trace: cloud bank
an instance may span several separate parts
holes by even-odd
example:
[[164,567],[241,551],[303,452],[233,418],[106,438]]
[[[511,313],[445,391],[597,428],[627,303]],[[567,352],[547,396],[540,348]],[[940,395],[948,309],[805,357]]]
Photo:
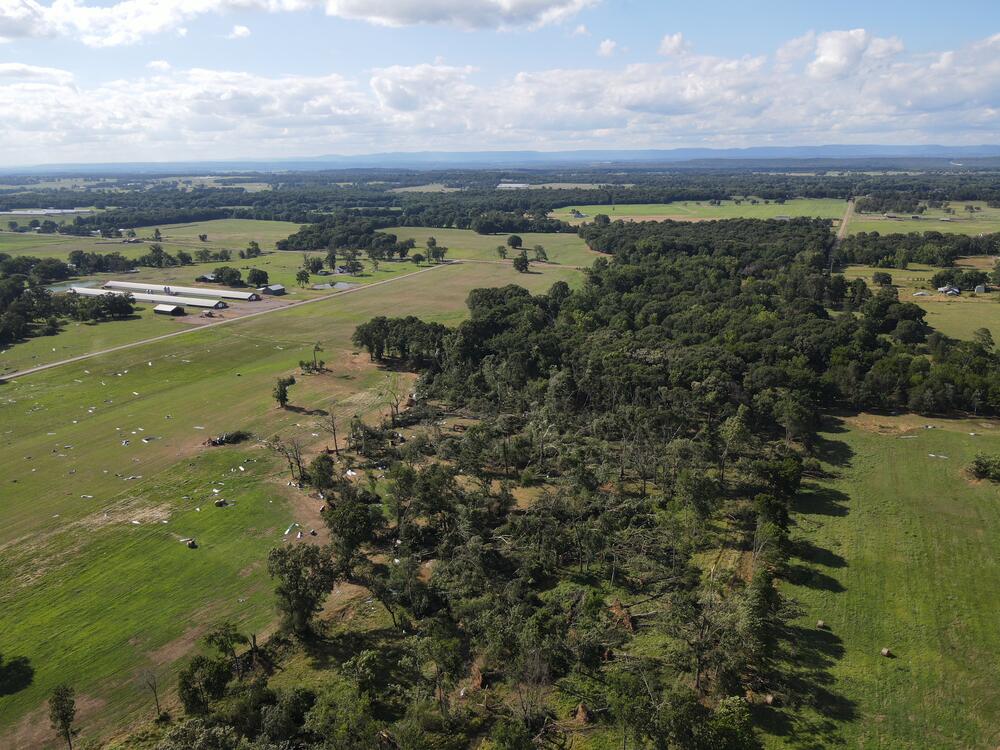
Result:
[[[720,146],[839,143],[1000,143],[1000,34],[960,48],[929,54],[908,54],[902,41],[859,30],[816,32],[790,41],[767,55],[728,57],[699,54],[696,42],[668,33],[652,61],[597,68],[552,68],[487,79],[475,67],[437,63],[379,68],[356,78],[339,75],[271,76],[221,70],[181,69],[159,60],[125,78],[83,87],[70,71],[15,63],[0,64],[0,163],[91,161],[199,158],[244,158],[394,150],[540,148]],[[543,3],[523,3],[537,10]]]

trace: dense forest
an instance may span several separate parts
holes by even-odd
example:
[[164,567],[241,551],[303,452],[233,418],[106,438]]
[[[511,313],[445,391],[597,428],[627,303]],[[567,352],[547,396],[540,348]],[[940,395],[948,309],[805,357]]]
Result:
[[1000,234],[984,234],[977,237],[957,234],[946,234],[938,232],[884,234],[876,232],[861,232],[856,235],[846,237],[839,247],[838,260],[847,263],[863,264],[877,267],[905,269],[910,262],[945,267],[953,266],[958,257],[986,255],[1000,256]]
[[[815,433],[824,411],[835,408],[910,409],[923,413],[1000,411],[1000,360],[987,335],[962,343],[929,331],[920,307],[899,301],[892,286],[877,291],[828,273],[832,237],[826,221],[798,219],[787,222],[739,220],[698,223],[611,223],[580,230],[592,247],[605,253],[576,292],[561,282],[537,297],[517,286],[474,290],[468,297],[469,319],[452,329],[411,318],[376,318],[357,327],[353,341],[379,363],[420,372],[413,408],[396,407],[381,427],[353,421],[347,445],[364,467],[385,469],[385,484],[366,486],[343,478],[333,456],[304,457],[277,441],[294,479],[324,496],[331,544],[277,547],[267,560],[286,630],[264,647],[236,655],[243,637],[229,624],[212,634],[219,655],[197,657],[181,675],[180,694],[190,719],[171,730],[159,748],[463,748],[480,738],[503,750],[570,747],[571,727],[604,726],[624,748],[760,748],[754,725],[772,703],[850,712],[827,688],[828,676],[795,669],[802,628],[791,623],[797,607],[777,592],[776,581],[791,576],[789,520],[802,477],[819,472]],[[308,645],[321,624],[312,619],[331,590],[342,583],[363,587],[386,615],[387,629],[363,634],[365,641],[324,689],[268,687],[267,673],[296,640]],[[462,431],[400,442],[399,428],[436,424],[442,408],[467,415]],[[719,549],[736,550],[747,564],[721,573],[703,562]],[[284,380],[274,390],[280,404],[294,380]],[[514,495],[530,489],[530,503]]]

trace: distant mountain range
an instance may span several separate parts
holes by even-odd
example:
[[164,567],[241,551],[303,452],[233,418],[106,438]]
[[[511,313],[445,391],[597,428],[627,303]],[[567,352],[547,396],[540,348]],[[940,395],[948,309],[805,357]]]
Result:
[[759,147],[718,149],[711,148],[576,150],[560,151],[392,152],[361,155],[331,155],[291,158],[201,161],[70,164],[51,164],[28,167],[0,168],[0,173],[13,174],[58,173],[82,173],[189,174],[210,171],[217,172],[280,171],[369,168],[402,169],[536,169],[566,167],[589,168],[611,168],[615,166],[685,168],[779,168],[786,166],[824,168],[871,166],[882,169],[903,168],[1000,167],[1000,145],[958,146],[924,145],[824,145],[818,146]]

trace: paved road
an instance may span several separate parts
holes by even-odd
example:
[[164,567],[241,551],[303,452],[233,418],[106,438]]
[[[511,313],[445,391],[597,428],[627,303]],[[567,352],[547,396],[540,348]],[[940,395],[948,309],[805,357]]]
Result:
[[11,373],[0,376],[0,383],[6,382],[42,371],[88,359],[94,357],[208,329],[208,328],[230,324],[256,317],[308,304],[325,301],[333,298],[362,291],[408,278],[444,267],[460,264],[462,260],[453,260],[444,263],[399,276],[322,296],[296,302],[279,307],[270,308],[238,317],[192,327],[186,329],[88,353]]

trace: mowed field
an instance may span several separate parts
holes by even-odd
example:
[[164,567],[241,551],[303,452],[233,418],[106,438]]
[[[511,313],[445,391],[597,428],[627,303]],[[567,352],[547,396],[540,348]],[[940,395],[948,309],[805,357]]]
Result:
[[[0,747],[31,746],[51,740],[42,704],[55,683],[67,680],[79,690],[83,736],[95,736],[150,708],[137,674],[144,668],[156,668],[164,684],[174,685],[172,662],[188,653],[204,630],[220,617],[233,617],[258,633],[273,621],[272,590],[262,565],[268,549],[284,540],[283,532],[292,521],[319,526],[315,503],[287,486],[274,458],[256,446],[208,450],[200,444],[210,435],[243,427],[264,436],[295,434],[319,448],[324,443],[316,426],[321,411],[333,410],[344,425],[353,415],[384,411],[375,392],[385,376],[348,342],[355,325],[375,315],[417,315],[451,324],[461,320],[470,288],[518,283],[542,292],[556,281],[580,277],[573,269],[548,268],[525,276],[502,264],[460,264],[440,267],[395,283],[66,365],[0,386],[0,474],[4,501],[0,540],[0,604],[5,614],[0,650],[6,660],[25,658],[34,672],[29,684],[0,693]],[[294,371],[319,340],[329,373],[300,379],[292,391],[292,410],[276,410],[270,391],[276,376]],[[190,551],[178,540],[195,536],[200,548]],[[216,509],[214,498],[223,497],[234,505]]]
[[[838,199],[793,199],[781,204],[761,201],[754,205],[747,200],[738,205],[733,201],[724,201],[719,205],[711,205],[706,201],[681,201],[664,204],[643,204],[595,205],[568,207],[554,211],[549,215],[574,224],[592,220],[596,214],[606,214],[613,220],[620,219],[634,221],[670,219],[684,221],[742,218],[768,219],[782,216],[839,219],[845,214],[846,202]],[[569,212],[574,208],[586,216],[582,219],[575,219]]]
[[[399,240],[414,239],[418,248],[411,252],[425,252],[427,237],[434,236],[440,246],[448,247],[446,259],[465,259],[487,261],[500,261],[496,247],[505,243],[509,234],[482,235],[470,230],[450,229],[433,229],[418,227],[394,227],[382,231],[396,235]],[[530,258],[534,257],[531,248],[541,244],[545,249],[549,260],[548,265],[588,266],[601,254],[590,250],[578,235],[565,233],[519,233]],[[547,264],[533,264],[531,268],[542,268]],[[511,250],[507,257],[512,257],[515,253]]]
[[[942,233],[975,235],[1000,232],[1000,208],[990,208],[984,201],[955,202],[950,205],[956,211],[952,216],[939,209],[928,209],[916,219],[900,214],[898,219],[887,219],[881,215],[855,214],[848,225],[848,234],[877,231],[882,234],[936,231]],[[981,210],[971,213],[964,210],[964,205],[973,205]]]
[[[274,250],[276,242],[296,232],[301,225],[289,222],[236,219],[221,219],[210,221],[181,224],[161,225],[162,245],[169,254],[181,249],[191,253],[202,247],[211,250],[229,249],[235,252],[246,248],[251,240],[257,241],[263,250]],[[155,226],[136,228],[137,235],[147,241],[142,243],[126,244],[119,241],[92,237],[81,237],[0,231],[0,252],[12,255],[25,255],[66,259],[72,250],[103,253],[118,252],[127,257],[134,258],[148,253]],[[199,234],[207,234],[207,242],[200,242]],[[0,226],[6,228],[6,220]]]
[[[819,447],[830,477],[808,482],[795,507],[789,580],[782,590],[802,608],[785,655],[796,695],[806,703],[802,710],[774,709],[762,717],[773,732],[767,743],[774,747],[842,747],[892,750],[934,748],[995,748],[1000,746],[1000,630],[997,626],[997,593],[1000,589],[1000,486],[968,480],[963,470],[977,451],[1000,453],[1000,421],[971,419],[939,420],[910,415],[901,417],[862,415],[830,421],[820,435]],[[892,650],[893,658],[879,656],[883,646]],[[815,627],[821,618],[830,630]]]
[[[960,297],[949,297],[936,291],[930,284],[930,279],[941,269],[918,264],[910,264],[907,269],[875,269],[867,266],[854,265],[844,268],[844,275],[847,279],[862,278],[872,287],[872,273],[882,270],[891,274],[894,285],[898,287],[900,301],[912,301],[927,310],[926,320],[929,325],[947,335],[958,339],[971,339],[974,330],[985,327],[990,330],[995,340],[1000,341],[1000,292],[990,292],[980,295],[964,292]],[[991,271],[997,258],[985,256],[958,259],[955,267]],[[913,297],[914,292],[929,291],[931,296]]]

